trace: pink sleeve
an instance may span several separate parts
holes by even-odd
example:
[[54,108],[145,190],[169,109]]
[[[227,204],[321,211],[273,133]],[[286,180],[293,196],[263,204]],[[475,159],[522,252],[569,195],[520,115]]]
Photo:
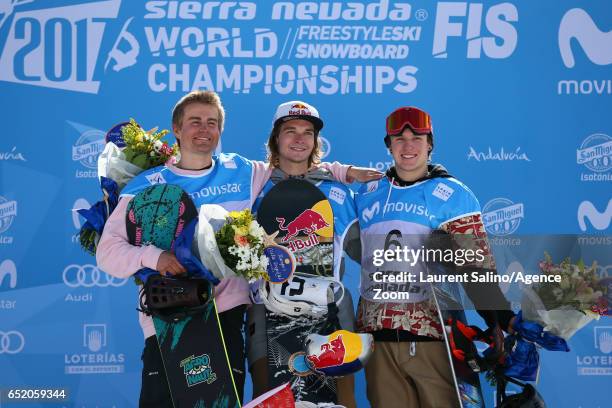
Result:
[[100,269],[109,274],[121,278],[126,278],[131,276],[143,267],[156,268],[158,259],[163,250],[151,245],[139,247],[129,244],[127,236],[125,217],[127,206],[131,198],[129,197],[122,197],[117,206],[107,221],[104,228],[102,236],[98,244],[96,252],[96,257],[97,263]]
[[337,161],[332,163],[326,162],[321,162],[320,167],[324,168],[332,172],[332,174],[336,180],[345,183],[350,183],[353,181],[348,179],[347,180],[347,176],[348,170],[353,166],[347,165],[342,164]]
[[251,201],[251,205],[252,205],[270,177],[272,170],[268,163],[260,161],[251,161],[253,167],[252,182]]

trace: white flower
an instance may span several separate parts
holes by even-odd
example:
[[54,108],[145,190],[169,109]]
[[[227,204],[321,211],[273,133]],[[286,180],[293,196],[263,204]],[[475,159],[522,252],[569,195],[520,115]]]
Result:
[[250,262],[253,267],[253,269],[257,268],[259,265],[259,257],[257,253],[255,252],[251,252]]
[[160,140],[156,140],[153,144],[153,147],[155,151],[159,153],[163,145],[163,144]]
[[259,262],[263,270],[267,270],[268,262],[269,261],[268,259],[265,255],[261,255]]
[[259,225],[257,221],[254,220],[250,222],[249,229],[249,234],[259,239],[260,240],[262,239],[265,233],[265,230]]

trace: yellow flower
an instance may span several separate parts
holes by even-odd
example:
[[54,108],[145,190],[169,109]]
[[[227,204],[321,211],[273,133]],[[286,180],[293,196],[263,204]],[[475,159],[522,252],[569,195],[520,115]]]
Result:
[[236,235],[244,236],[248,235],[249,231],[249,229],[245,227],[240,227],[236,225],[232,225],[232,227]]

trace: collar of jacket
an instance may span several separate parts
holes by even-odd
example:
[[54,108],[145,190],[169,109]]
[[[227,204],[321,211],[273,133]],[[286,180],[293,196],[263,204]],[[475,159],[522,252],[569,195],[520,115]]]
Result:
[[281,169],[277,167],[274,167],[271,174],[270,178],[274,184],[284,180],[294,178],[298,179],[302,179],[315,184],[321,181],[329,180],[331,181],[335,180],[335,179],[330,171],[326,169],[317,167],[313,167],[304,174],[300,175],[289,175]]

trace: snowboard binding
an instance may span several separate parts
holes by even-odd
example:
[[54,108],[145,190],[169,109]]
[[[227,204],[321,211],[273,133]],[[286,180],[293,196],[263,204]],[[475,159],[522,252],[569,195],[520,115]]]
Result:
[[[505,357],[503,332],[499,326],[495,326],[484,331],[476,326],[467,325],[458,320],[453,318],[449,318],[446,323],[449,334],[449,342],[453,357],[460,361],[465,362],[473,372],[478,373],[487,371],[492,369],[498,365],[504,363]],[[484,356],[480,356],[474,342],[479,341],[488,344],[489,348]]]
[[[547,408],[543,398],[531,384],[521,382],[516,379],[505,374],[509,364],[512,363],[507,350],[513,350],[515,346],[512,342],[513,336],[504,337],[499,326],[497,325],[484,331],[476,326],[469,326],[456,319],[448,318],[447,327],[449,331],[449,341],[453,357],[464,362],[476,373],[486,372],[488,378],[493,380],[497,388],[497,396],[496,407],[501,408]],[[521,386],[524,390],[520,393],[508,396],[505,391],[509,382]],[[480,341],[490,345],[482,357],[473,342]]]
[[[542,397],[535,388],[530,384],[524,383],[512,378],[498,372],[496,373],[497,391],[497,399],[496,403],[498,408],[546,408],[546,404]],[[508,396],[506,394],[506,385],[510,382],[523,387],[522,392]]]
[[182,278],[157,275],[153,275],[148,278],[141,292],[140,299],[140,310],[146,314],[158,317],[168,321],[176,321],[198,313],[207,307],[212,299],[212,285],[208,280],[201,278]]

